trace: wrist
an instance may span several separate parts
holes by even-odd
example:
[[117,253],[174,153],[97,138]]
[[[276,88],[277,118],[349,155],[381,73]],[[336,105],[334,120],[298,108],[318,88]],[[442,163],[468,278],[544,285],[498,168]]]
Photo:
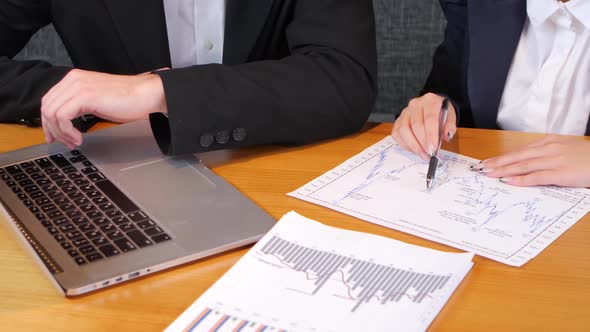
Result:
[[142,75],[140,84],[138,86],[138,96],[142,99],[145,104],[144,109],[148,114],[153,113],[162,113],[167,114],[167,108],[163,84],[161,78],[156,74],[149,74],[145,75]]

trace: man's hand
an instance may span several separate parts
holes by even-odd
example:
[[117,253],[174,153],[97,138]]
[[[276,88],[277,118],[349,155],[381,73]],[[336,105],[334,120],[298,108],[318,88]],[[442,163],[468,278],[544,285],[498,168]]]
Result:
[[107,120],[122,123],[129,122],[145,118],[151,113],[158,112],[166,113],[166,106],[163,86],[159,75],[145,74],[130,76],[114,75],[73,69],[43,97],[41,109],[42,123],[46,141],[50,143],[57,141],[62,143],[71,149],[82,144],[82,134],[73,125],[71,120],[86,114],[91,114]]
[[[439,133],[440,111],[444,98],[436,94],[428,93],[418,98],[412,99],[394,123],[392,133],[393,139],[405,149],[415,153],[423,159],[428,160],[429,156],[433,154],[438,145]],[[456,131],[456,113],[453,105],[449,102],[449,110],[446,123],[443,130],[444,140],[449,141],[451,140]]]
[[518,150],[500,156],[485,160],[473,167],[490,177],[497,178],[506,183],[517,186],[553,185],[572,187],[590,187],[590,141],[584,141],[570,137],[554,136],[547,136],[542,139],[534,142]]

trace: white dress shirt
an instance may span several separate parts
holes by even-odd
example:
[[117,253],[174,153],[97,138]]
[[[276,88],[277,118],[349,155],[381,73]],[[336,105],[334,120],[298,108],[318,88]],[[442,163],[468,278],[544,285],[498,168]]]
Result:
[[508,75],[498,113],[497,122],[500,128],[510,130],[562,134],[584,135],[590,111],[590,0],[574,0],[564,3],[554,0],[527,0],[528,16]]
[[225,18],[225,0],[164,0],[165,17],[166,21],[172,68],[179,68],[212,63],[222,63],[223,57]]

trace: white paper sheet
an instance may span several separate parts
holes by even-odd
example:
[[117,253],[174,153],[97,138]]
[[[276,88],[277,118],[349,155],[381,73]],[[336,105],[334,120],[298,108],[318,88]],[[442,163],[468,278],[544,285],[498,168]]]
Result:
[[232,268],[174,322],[165,331],[344,331],[424,331],[441,309],[472,266],[473,254],[441,252],[374,235],[332,228],[290,212]]
[[475,164],[478,160],[442,150],[442,164],[437,171],[436,180],[430,190],[426,189],[425,180],[428,163],[405,151],[388,136],[368,149],[288,195],[321,205],[371,222],[475,253],[512,266],[521,266],[537,255],[586,214],[590,209],[590,190],[552,187],[521,188],[508,185],[469,170],[469,166]]

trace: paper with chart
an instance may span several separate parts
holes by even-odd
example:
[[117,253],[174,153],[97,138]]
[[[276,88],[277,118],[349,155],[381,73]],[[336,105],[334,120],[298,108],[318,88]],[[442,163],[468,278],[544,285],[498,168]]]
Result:
[[329,227],[290,212],[232,268],[181,315],[166,331],[274,331],[332,332],[385,331],[424,331],[441,309],[472,266],[473,254],[459,253],[447,253],[411,245],[383,237]]
[[537,255],[587,213],[590,209],[590,190],[550,187],[521,188],[508,185],[469,170],[469,166],[475,164],[478,160],[442,150],[442,164],[437,171],[434,186],[429,190],[424,186],[428,163],[403,150],[391,137],[387,137],[369,148],[288,195],[321,205],[371,222],[465,250],[514,266],[521,266]]

